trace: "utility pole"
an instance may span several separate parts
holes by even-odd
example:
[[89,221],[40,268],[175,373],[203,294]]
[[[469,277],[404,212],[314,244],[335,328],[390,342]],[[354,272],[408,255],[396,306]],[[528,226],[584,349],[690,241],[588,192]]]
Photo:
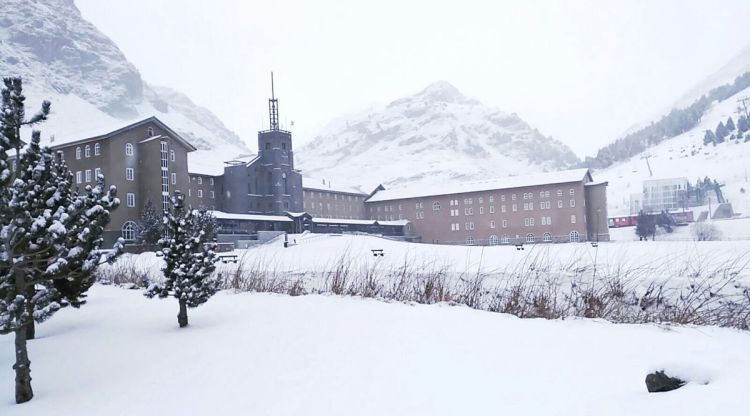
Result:
[[748,107],[750,104],[750,97],[742,97],[737,100],[739,104],[738,110],[740,107],[744,112],[745,117],[750,117],[750,113],[749,112]]
[[649,176],[652,177],[653,177],[653,173],[650,165],[649,160],[651,157],[652,156],[648,154],[644,154],[646,155],[641,156],[641,159],[645,159],[649,172]]

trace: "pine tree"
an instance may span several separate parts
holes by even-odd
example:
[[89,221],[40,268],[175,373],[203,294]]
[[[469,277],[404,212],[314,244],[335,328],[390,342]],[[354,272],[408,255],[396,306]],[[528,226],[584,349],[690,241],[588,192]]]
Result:
[[[30,372],[30,363],[26,344],[29,327],[35,322],[44,322],[63,306],[79,306],[85,302],[85,292],[92,283],[92,274],[101,257],[99,250],[104,227],[109,220],[109,211],[118,205],[114,187],[105,195],[99,186],[95,189],[88,188],[84,196],[71,192],[72,176],[62,161],[58,161],[51,150],[40,146],[40,132],[33,131],[28,146],[21,139],[21,129],[45,121],[49,115],[50,103],[45,101],[39,113],[26,120],[21,78],[4,78],[0,103],[0,334],[14,333],[16,361],[13,367],[16,375],[15,394],[17,404],[33,399]],[[119,251],[115,249],[108,259],[112,260]]]
[[195,217],[195,227],[200,230],[203,230],[206,234],[206,241],[215,241],[218,230],[218,224],[215,218],[210,211],[204,210],[199,210],[194,213]]
[[178,323],[181,328],[188,325],[187,307],[195,308],[206,302],[213,295],[218,291],[219,282],[211,276],[215,268],[215,264],[218,259],[215,252],[216,243],[208,241],[206,232],[196,226],[194,211],[184,207],[184,196],[177,191],[171,199],[171,210],[165,214],[165,237],[160,240],[162,248],[161,254],[164,258],[166,265],[163,270],[164,282],[160,284],[153,284],[146,290],[145,295],[150,298],[157,296],[162,299],[171,296],[178,300],[179,306]]
[[730,116],[727,121],[725,125],[725,126],[730,133],[736,129],[735,124],[731,116]]
[[145,203],[140,226],[140,238],[145,244],[154,246],[158,244],[163,232],[163,213],[158,213],[154,207],[152,202],[149,198]]
[[749,124],[748,119],[745,115],[741,115],[738,120],[737,127],[739,132],[744,133],[750,130],[750,122]]
[[728,131],[723,122],[720,122],[717,127],[715,133],[716,139],[715,143],[720,143],[724,142],[725,137],[728,135]]
[[711,130],[706,130],[704,136],[704,145],[708,145],[710,143],[714,143],[716,139],[716,137],[713,131]]

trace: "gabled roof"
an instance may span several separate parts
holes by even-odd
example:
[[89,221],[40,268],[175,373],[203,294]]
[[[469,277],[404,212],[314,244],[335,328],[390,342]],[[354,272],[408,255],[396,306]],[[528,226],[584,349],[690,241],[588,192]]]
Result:
[[592,178],[588,168],[519,176],[512,176],[481,181],[444,183],[427,185],[413,185],[397,188],[378,190],[365,202],[373,202],[446,195],[459,194],[526,187],[550,184],[556,184],[580,182],[586,179],[591,182]]
[[168,132],[169,136],[173,138],[188,149],[188,151],[194,151],[198,149],[190,143],[155,116],[152,116],[126,125],[111,131],[97,132],[93,132],[87,137],[70,141],[56,145],[50,147],[53,149],[58,149],[95,140],[107,139],[126,131],[143,125],[149,123],[153,123]]

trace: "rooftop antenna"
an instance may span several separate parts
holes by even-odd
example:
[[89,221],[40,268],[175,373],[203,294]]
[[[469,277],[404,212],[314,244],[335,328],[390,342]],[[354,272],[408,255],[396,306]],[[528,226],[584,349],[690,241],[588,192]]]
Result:
[[269,100],[269,117],[270,121],[269,130],[275,131],[279,131],[278,106],[278,101],[275,97],[273,76],[273,72],[271,72],[271,97]]

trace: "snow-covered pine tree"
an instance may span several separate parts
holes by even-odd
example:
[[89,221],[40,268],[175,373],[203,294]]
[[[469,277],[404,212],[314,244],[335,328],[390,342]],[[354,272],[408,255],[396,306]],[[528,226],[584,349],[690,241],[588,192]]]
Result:
[[730,133],[736,129],[735,124],[732,117],[730,116],[727,120],[725,126]]
[[710,143],[714,143],[716,139],[716,137],[713,131],[711,130],[706,130],[704,136],[704,145],[708,145]]
[[[26,345],[28,328],[34,321],[41,322],[51,317],[61,306],[61,301],[71,305],[81,305],[92,272],[101,258],[99,248],[104,227],[109,219],[109,211],[118,205],[114,188],[104,195],[91,190],[80,196],[71,192],[71,175],[63,163],[58,162],[50,149],[40,147],[40,133],[34,130],[29,144],[24,148],[20,129],[46,120],[50,107],[49,101],[44,103],[41,112],[26,120],[21,78],[5,78],[0,107],[0,334],[15,333],[16,362],[13,367],[16,375],[15,392],[17,404],[25,402],[34,397],[31,386],[30,367]],[[66,292],[57,292],[56,285],[71,289]]]
[[197,229],[203,230],[206,234],[206,241],[215,241],[218,230],[218,226],[217,222],[215,218],[211,212],[206,210],[199,210],[194,213],[195,217],[195,225]]
[[725,138],[728,134],[728,131],[726,127],[723,122],[720,121],[718,125],[717,126],[715,133],[716,138],[715,143],[723,143]]
[[178,300],[179,306],[178,323],[181,328],[188,325],[187,308],[197,307],[204,303],[219,290],[219,281],[211,277],[217,260],[216,251],[216,243],[208,240],[206,232],[196,225],[194,211],[185,208],[183,195],[178,191],[171,199],[171,209],[164,215],[165,235],[160,241],[162,248],[161,254],[164,258],[165,264],[163,271],[164,279],[163,283],[152,283],[144,294],[150,298],[157,296],[162,299],[171,296]]
[[140,226],[140,238],[144,244],[155,246],[157,245],[162,237],[163,231],[163,213],[157,212],[151,200],[149,198],[145,203]]
[[750,122],[749,124],[748,119],[744,114],[739,117],[737,125],[739,133],[744,133],[750,130]]

